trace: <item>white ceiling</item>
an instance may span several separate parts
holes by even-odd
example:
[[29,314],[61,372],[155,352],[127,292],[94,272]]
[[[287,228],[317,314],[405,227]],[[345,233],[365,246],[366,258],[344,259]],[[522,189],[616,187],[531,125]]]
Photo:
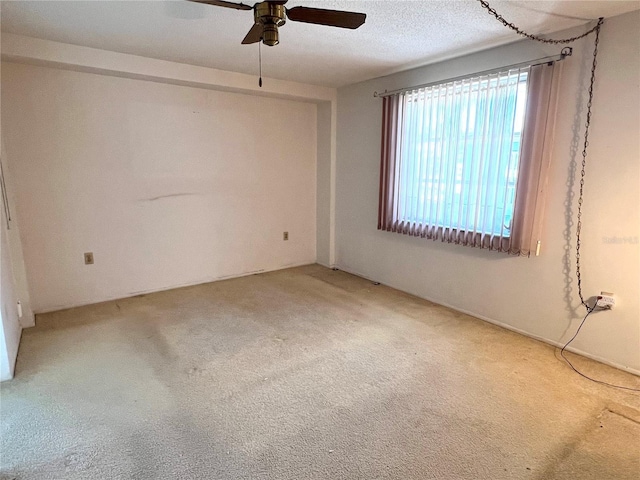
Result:
[[[367,14],[366,23],[356,31],[288,21],[281,29],[281,43],[274,47],[262,46],[263,76],[312,84],[337,87],[511,42],[520,39],[488,15],[476,0],[414,0],[410,1],[348,0],[290,0],[286,7],[301,5],[363,12]],[[253,23],[252,12],[210,6],[184,1],[3,1],[1,7],[1,31],[56,41],[249,74],[258,74],[258,45],[240,45],[241,41]],[[590,19],[613,16],[640,8],[640,1],[518,1],[490,0],[490,4],[508,20],[533,33],[547,33],[587,23]]]

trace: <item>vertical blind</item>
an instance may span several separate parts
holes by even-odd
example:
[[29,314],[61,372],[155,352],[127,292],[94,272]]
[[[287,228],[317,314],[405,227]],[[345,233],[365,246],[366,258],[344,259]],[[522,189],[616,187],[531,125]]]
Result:
[[383,98],[383,115],[378,228],[410,235],[502,251],[528,256],[538,241],[540,213],[548,160],[544,160],[544,143],[549,130],[553,92],[554,64],[545,64],[474,77],[404,92]]

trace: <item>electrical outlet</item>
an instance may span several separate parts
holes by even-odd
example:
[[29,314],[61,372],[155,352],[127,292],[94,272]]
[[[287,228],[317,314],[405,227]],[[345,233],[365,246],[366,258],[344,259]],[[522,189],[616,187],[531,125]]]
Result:
[[616,303],[615,297],[613,293],[609,292],[601,292],[601,293],[597,302],[597,306],[604,308],[613,309]]
[[283,231],[283,239],[284,241],[288,241],[289,237],[289,233],[285,231],[284,233]]
[[84,253],[84,262],[86,265],[90,265],[94,264],[94,256],[92,252],[88,252]]

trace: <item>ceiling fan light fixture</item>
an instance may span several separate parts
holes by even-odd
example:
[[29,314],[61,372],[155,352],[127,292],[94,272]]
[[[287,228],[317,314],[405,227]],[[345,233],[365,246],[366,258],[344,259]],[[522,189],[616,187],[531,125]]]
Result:
[[270,46],[276,46],[279,42],[279,35],[278,26],[275,24],[264,24],[263,29],[262,39],[264,44]]

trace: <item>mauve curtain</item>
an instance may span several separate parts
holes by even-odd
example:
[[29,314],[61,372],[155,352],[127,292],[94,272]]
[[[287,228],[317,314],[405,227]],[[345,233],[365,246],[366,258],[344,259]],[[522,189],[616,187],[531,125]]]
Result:
[[513,227],[509,247],[509,253],[528,256],[536,252],[537,244],[540,240],[550,158],[554,129],[558,79],[561,66],[554,63],[534,66],[530,72],[528,97],[520,157],[520,164],[516,192]]
[[383,97],[382,133],[381,138],[381,154],[378,223],[378,230],[394,231],[397,223],[397,194],[399,153],[402,124],[402,114],[403,98],[399,95]]
[[550,158],[550,148],[552,141],[559,70],[560,66],[554,63],[532,66],[529,75],[527,104],[522,137],[512,228],[509,237],[475,231],[465,231],[454,228],[405,222],[399,220],[399,196],[401,147],[405,94],[399,94],[383,97],[381,154],[378,229],[463,245],[489,249],[516,255],[529,256],[535,252],[540,238],[547,176]]

